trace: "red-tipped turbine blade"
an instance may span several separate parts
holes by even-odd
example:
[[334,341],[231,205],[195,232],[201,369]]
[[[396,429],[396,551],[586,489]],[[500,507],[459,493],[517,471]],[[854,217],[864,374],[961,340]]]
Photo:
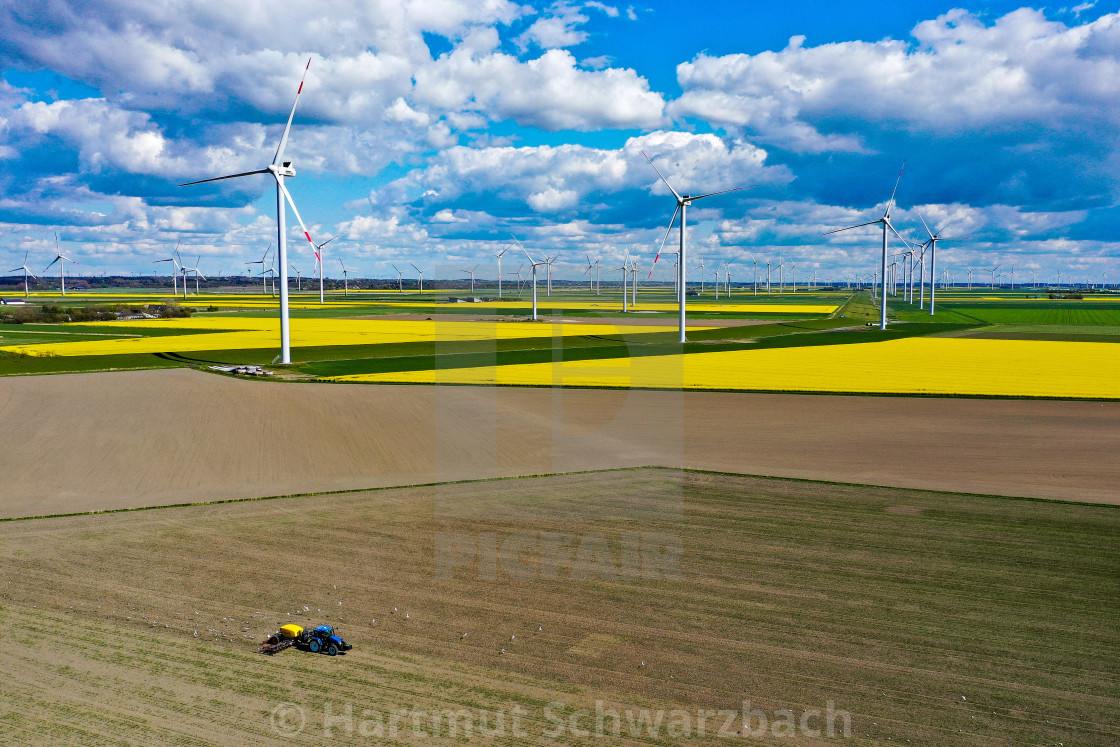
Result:
[[309,58],[300,82],[284,131],[273,161],[274,166],[279,164],[284,152],[295,111],[297,107],[305,79],[310,66],[311,58]]

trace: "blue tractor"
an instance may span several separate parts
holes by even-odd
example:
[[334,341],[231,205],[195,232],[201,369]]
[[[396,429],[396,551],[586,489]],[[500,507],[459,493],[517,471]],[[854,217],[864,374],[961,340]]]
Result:
[[322,625],[304,633],[307,649],[314,653],[323,652],[331,656],[350,651],[354,647],[335,633],[333,627],[326,625]]

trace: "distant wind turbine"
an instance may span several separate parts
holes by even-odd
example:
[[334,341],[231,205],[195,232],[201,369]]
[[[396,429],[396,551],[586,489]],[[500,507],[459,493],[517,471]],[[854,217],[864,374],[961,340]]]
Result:
[[61,293],[64,298],[66,296],[65,281],[65,262],[70,262],[74,264],[79,264],[78,262],[60,253],[58,234],[55,234],[56,242],[56,257],[44,270],[44,272],[56,263],[60,264]]
[[419,280],[418,279],[419,287],[419,291],[422,295],[423,291],[423,271],[414,264],[410,262],[409,264],[418,272]]
[[320,300],[321,305],[325,303],[324,286],[323,258],[324,252],[324,247],[332,241],[339,237],[342,234],[337,234],[318,244],[313,242],[315,258],[318,265]]
[[24,262],[20,267],[9,270],[13,272],[22,270],[24,274],[25,298],[29,297],[29,277],[36,278],[27,266],[27,262],[29,254],[29,250],[25,250],[25,257]]
[[[679,296],[679,342],[683,344],[687,342],[686,333],[686,302],[687,290],[686,275],[687,257],[686,253],[687,209],[693,201],[713,196],[744,189],[741,187],[698,195],[681,195],[677,192],[656,167],[648,156],[643,151],[643,155],[653,168],[661,180],[669,189],[676,201],[676,207],[665,236],[662,241],[661,248],[663,248],[678,214],[680,215],[679,236],[678,278]],[[660,255],[660,249],[655,257],[654,265]]]
[[888,229],[895,234],[898,238],[902,239],[891,223],[890,213],[895,201],[897,189],[905,165],[905,161],[897,177],[895,186],[891,196],[886,205],[883,216],[877,220],[829,231],[821,235],[826,235],[877,224],[882,227],[882,246],[881,269],[879,276],[883,281],[881,285],[881,308],[880,329],[885,330],[887,326],[887,286],[886,282],[888,242]]
[[539,261],[534,259],[528,252],[518,239],[514,236],[514,240],[525,255],[531,264],[533,294],[532,299],[532,318],[534,321],[538,320],[537,283],[537,268],[543,265],[547,267],[551,261],[547,257],[543,257]]

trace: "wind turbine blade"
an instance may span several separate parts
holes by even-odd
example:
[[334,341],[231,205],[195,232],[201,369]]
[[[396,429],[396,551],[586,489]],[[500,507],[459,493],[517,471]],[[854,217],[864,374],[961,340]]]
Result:
[[888,203],[884,214],[888,216],[894,203],[898,185],[905,167],[906,161],[904,160],[893,189],[891,197]]
[[756,185],[751,185],[747,187],[738,187],[705,194],[696,196],[691,196],[688,198],[690,202],[708,197],[730,192],[753,188]]
[[642,154],[654,169],[657,174],[670,190],[678,202],[679,203],[682,199],[681,197],[657,168],[647,154],[643,150]]
[[48,264],[44,270],[45,271],[58,262],[62,259],[62,255],[58,255],[50,264]]
[[888,222],[887,224],[890,228],[893,234],[900,240],[908,247],[912,248],[910,241],[905,238],[895,229],[893,225]]
[[281,179],[277,178],[277,184],[284,195],[288,203],[292,209],[308,241],[314,249],[315,245],[310,236],[305,225],[304,224],[292,197]]
[[273,165],[279,164],[283,155],[285,149],[291,126],[295,111],[297,107],[307,73],[309,69],[311,58],[309,58],[299,85],[284,131],[273,161]]
[[870,225],[874,225],[880,223],[880,220],[874,221],[833,230],[821,234],[822,236],[866,226]]
[[[675,222],[676,218],[680,211],[680,207],[679,203],[675,209],[669,225],[656,255],[649,274],[646,279],[649,280],[652,275],[653,270],[658,260]],[[627,251],[627,257],[629,254],[628,249]]]
[[922,217],[921,213],[915,210],[930,238],[933,239],[935,235],[929,228],[927,223],[925,222],[923,217]]
[[235,178],[251,175],[269,173],[269,169],[261,169],[252,171],[199,180],[181,184],[178,186],[186,186]]
[[418,273],[422,274],[422,273],[418,267],[416,267],[416,265],[410,262],[409,263]]
[[939,229],[936,235],[940,236],[940,235],[944,230],[957,221],[957,219],[951,219]]

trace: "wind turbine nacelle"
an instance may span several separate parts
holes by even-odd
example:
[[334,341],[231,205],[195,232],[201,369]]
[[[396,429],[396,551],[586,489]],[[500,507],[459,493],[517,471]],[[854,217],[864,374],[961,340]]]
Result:
[[269,170],[273,171],[276,175],[284,177],[293,177],[296,175],[296,171],[292,166],[292,162],[288,161],[284,161],[280,166],[270,165]]

